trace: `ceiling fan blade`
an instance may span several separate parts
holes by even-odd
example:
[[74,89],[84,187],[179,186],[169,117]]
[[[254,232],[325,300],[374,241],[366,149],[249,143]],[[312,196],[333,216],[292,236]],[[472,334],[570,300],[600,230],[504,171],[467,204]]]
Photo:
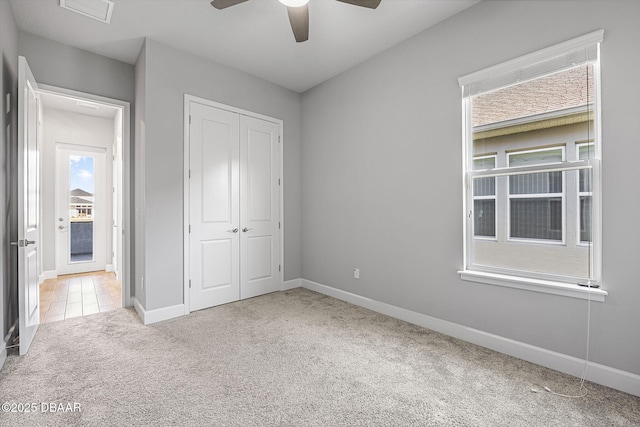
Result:
[[297,7],[287,7],[289,18],[294,35],[297,42],[303,42],[308,40],[309,30],[309,14],[308,3],[303,6]]
[[212,2],[211,0],[211,5],[215,8],[221,10],[244,2],[249,0],[213,0]]
[[379,5],[381,2],[381,0],[338,0],[338,1],[354,5],[368,8],[372,9],[376,9]]

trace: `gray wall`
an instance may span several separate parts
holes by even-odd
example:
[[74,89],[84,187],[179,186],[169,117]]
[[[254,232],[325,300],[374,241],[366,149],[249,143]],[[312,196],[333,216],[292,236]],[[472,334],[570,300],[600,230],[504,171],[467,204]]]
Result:
[[[320,283],[431,316],[580,358],[584,357],[587,303],[583,300],[462,281],[455,272],[463,267],[462,192],[461,93],[457,77],[598,29],[606,29],[602,52],[603,184],[603,283],[609,294],[605,303],[592,303],[591,361],[640,375],[640,309],[640,289],[635,278],[640,228],[635,225],[640,200],[633,190],[640,180],[640,144],[636,118],[640,117],[639,89],[635,83],[640,65],[639,2],[571,2],[485,1],[303,94],[302,159],[302,277]],[[360,281],[352,278],[352,268],[360,267]]]
[[[12,10],[8,1],[0,1],[0,58],[1,62],[0,75],[1,100],[0,107],[0,162],[2,169],[0,187],[0,216],[2,223],[1,229],[0,254],[0,344],[4,343],[4,337],[17,318],[17,287],[15,286],[17,274],[17,251],[9,246],[9,241],[17,241],[17,211],[9,208],[10,202],[15,200],[17,181],[12,177],[15,177],[17,161],[16,153],[17,135],[17,74],[18,62],[17,53],[18,33]],[[7,94],[10,94],[10,112],[6,110],[6,104]],[[10,124],[10,131],[6,131]],[[10,204],[15,207],[15,202]]]
[[132,65],[60,43],[32,34],[20,31],[18,41],[18,49],[19,55],[25,56],[37,82],[41,84],[46,84],[125,101],[132,103],[134,99],[134,69]]
[[135,108],[134,112],[135,122],[135,147],[131,150],[132,158],[133,172],[131,176],[133,189],[131,193],[133,197],[131,204],[133,211],[134,234],[132,234],[132,247],[134,248],[133,273],[134,294],[137,300],[142,306],[146,308],[146,298],[142,280],[145,276],[145,246],[144,235],[145,231],[144,210],[144,155],[146,120],[146,41],[138,56],[135,67]]
[[186,93],[284,120],[284,222],[285,280],[299,278],[301,274],[300,235],[300,140],[301,102],[299,94],[231,68],[210,62],[147,39],[144,49],[146,70],[145,93],[146,99],[144,112],[146,119],[144,150],[145,258],[145,286],[147,310],[175,305],[183,303],[183,117],[184,97]]

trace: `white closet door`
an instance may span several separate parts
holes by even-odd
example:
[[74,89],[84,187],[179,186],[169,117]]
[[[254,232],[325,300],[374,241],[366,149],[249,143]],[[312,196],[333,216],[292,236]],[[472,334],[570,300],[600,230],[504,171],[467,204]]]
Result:
[[280,219],[279,162],[279,126],[274,123],[243,115],[240,122],[241,196],[240,221],[242,229],[240,246],[241,250],[240,264],[241,288],[241,299],[248,298],[279,290],[281,286],[280,279],[280,238],[279,223]]
[[239,217],[239,115],[234,113],[192,102],[190,106],[191,123],[190,128],[190,223],[191,229],[189,246],[191,287],[190,292],[190,311],[197,310],[238,300],[240,296],[240,279],[239,246],[240,242]]

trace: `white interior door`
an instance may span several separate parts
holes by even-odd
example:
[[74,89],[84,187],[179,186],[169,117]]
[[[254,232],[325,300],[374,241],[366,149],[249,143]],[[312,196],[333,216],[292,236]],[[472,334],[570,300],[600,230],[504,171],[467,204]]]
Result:
[[11,244],[17,246],[18,254],[19,335],[20,339],[19,349],[21,355],[26,354],[36,333],[39,322],[39,291],[38,282],[40,255],[39,232],[39,143],[38,139],[39,113],[39,101],[36,92],[37,84],[25,58],[19,56],[19,79],[18,114],[19,118],[18,139],[18,241]]
[[189,230],[188,247],[190,288],[189,293],[189,309],[193,311],[275,291],[281,289],[280,260],[280,157],[278,124],[191,101],[188,106],[190,115],[189,136]]
[[56,266],[57,274],[70,274],[104,270],[106,265],[106,233],[107,217],[105,183],[105,148],[58,143],[56,147]]
[[239,286],[239,226],[239,118],[237,114],[196,103],[190,103],[191,120],[190,131],[190,178],[189,182],[190,206],[190,241],[189,245],[190,265],[190,310],[197,310],[238,300],[240,295]]
[[281,286],[280,279],[280,205],[279,176],[280,172],[278,139],[280,127],[275,123],[247,116],[241,116],[240,127],[240,154],[241,164],[240,195],[241,253],[240,257],[241,299],[248,298],[279,290]]

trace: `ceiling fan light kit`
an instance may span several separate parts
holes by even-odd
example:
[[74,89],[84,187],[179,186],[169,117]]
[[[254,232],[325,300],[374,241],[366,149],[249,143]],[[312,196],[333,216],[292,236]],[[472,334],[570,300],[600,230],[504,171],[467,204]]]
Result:
[[[303,42],[308,40],[309,28],[309,11],[308,6],[309,0],[279,0],[283,5],[287,6],[288,14],[291,26],[296,42]],[[382,0],[336,0],[340,2],[371,9],[376,9]],[[212,0],[210,5],[219,10],[248,1],[249,0]]]

